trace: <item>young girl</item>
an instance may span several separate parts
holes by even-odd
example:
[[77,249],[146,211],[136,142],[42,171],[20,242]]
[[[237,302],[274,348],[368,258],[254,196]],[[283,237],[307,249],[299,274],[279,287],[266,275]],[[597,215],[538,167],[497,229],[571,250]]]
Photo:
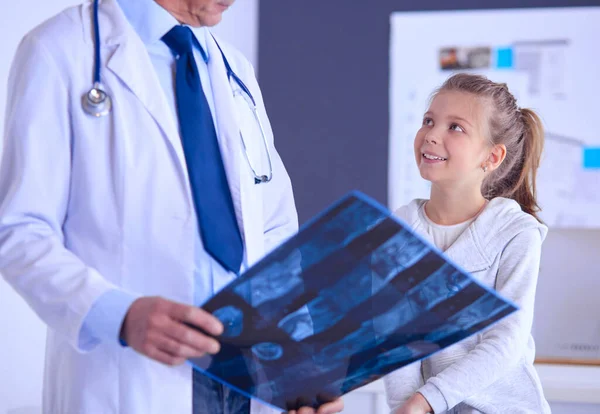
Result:
[[414,143],[415,158],[422,177],[432,183],[430,200],[415,200],[395,213],[478,280],[515,302],[520,309],[489,328],[422,361],[414,363],[387,376],[385,380],[388,402],[394,414],[443,413],[549,413],[550,409],[533,365],[535,349],[531,333],[536,286],[540,262],[541,246],[547,230],[536,214],[539,210],[535,196],[535,180],[543,145],[543,131],[540,119],[532,110],[520,108],[505,84],[495,83],[481,76],[466,74],[457,74],[448,79],[435,93]]

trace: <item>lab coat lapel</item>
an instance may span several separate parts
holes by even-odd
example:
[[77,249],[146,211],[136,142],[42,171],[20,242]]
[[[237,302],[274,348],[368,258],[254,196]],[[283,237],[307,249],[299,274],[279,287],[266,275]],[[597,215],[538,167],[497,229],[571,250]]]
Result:
[[171,148],[178,164],[181,179],[188,183],[187,169],[182,145],[175,116],[172,112],[144,44],[135,32],[114,0],[106,2],[115,8],[111,16],[114,21],[110,31],[106,33],[103,45],[114,48],[114,52],[107,59],[107,69],[120,79],[123,84],[131,91],[154,119]]
[[246,242],[247,235],[244,231],[244,223],[241,184],[242,149],[236,109],[225,66],[219,48],[211,35],[206,35],[207,47],[210,58],[208,64],[208,70],[212,88],[217,122],[218,140],[237,219],[242,236]]

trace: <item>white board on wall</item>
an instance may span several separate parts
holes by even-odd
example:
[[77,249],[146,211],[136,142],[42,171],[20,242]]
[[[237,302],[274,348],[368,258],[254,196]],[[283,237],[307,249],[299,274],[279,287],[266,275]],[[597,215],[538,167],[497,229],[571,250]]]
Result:
[[[0,339],[0,414],[28,414],[40,412],[45,340],[45,326],[4,280],[0,277],[0,331],[2,335]],[[0,131],[4,130],[4,116],[6,103],[7,81],[11,63],[19,41],[28,31],[43,21],[70,6],[81,3],[83,0],[29,0],[11,1],[0,1],[0,35],[3,39],[0,43],[0,76]],[[239,0],[224,15],[222,22],[213,29],[218,36],[234,45],[247,56],[255,67],[258,60],[258,0]],[[2,149],[2,140],[0,140],[0,152]]]
[[597,293],[600,286],[597,267],[600,237],[600,135],[584,121],[597,119],[595,103],[600,92],[600,57],[592,52],[600,35],[600,7],[552,8],[413,12],[399,12],[391,14],[390,69],[389,205],[393,210],[415,198],[429,198],[429,183],[421,178],[414,159],[413,140],[420,126],[432,92],[454,73],[460,71],[485,75],[496,82],[505,82],[517,98],[521,107],[530,107],[540,114],[546,130],[545,148],[537,182],[538,198],[542,208],[541,217],[551,228],[544,243],[535,309],[534,336],[540,360],[590,364],[600,362],[600,304]]
[[431,93],[451,75],[458,71],[482,74],[497,82],[505,82],[518,99],[520,106],[534,109],[541,116],[546,132],[543,160],[538,175],[538,200],[542,208],[541,218],[553,228],[600,228],[600,192],[600,135],[584,121],[596,118],[597,97],[600,93],[600,57],[592,52],[600,35],[600,7],[552,8],[415,12],[396,12],[391,15],[390,64],[390,106],[389,201],[391,209],[429,195],[428,183],[422,180],[415,164],[412,147],[415,134],[420,127]]

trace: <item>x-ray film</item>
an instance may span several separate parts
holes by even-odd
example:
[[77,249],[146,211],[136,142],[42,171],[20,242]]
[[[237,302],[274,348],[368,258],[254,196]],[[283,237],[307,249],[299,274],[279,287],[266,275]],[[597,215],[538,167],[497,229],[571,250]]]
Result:
[[305,225],[301,230],[209,300],[203,307],[223,322],[226,330],[219,339],[223,347],[218,354],[190,360],[195,368],[241,393],[280,410],[296,409],[301,406],[317,406],[376,380],[388,373],[430,355],[487,327],[515,311],[516,306],[476,281],[382,206],[360,193],[353,191]]

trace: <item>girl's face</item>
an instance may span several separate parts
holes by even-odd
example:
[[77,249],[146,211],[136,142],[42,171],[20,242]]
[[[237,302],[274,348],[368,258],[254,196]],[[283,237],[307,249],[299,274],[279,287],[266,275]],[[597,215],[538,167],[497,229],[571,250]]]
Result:
[[480,190],[484,175],[482,168],[490,153],[491,146],[487,136],[487,120],[486,107],[482,101],[472,94],[458,91],[442,91],[436,95],[424,116],[422,126],[417,133],[414,143],[415,158],[422,177],[434,184],[464,187],[466,185],[477,186]]

